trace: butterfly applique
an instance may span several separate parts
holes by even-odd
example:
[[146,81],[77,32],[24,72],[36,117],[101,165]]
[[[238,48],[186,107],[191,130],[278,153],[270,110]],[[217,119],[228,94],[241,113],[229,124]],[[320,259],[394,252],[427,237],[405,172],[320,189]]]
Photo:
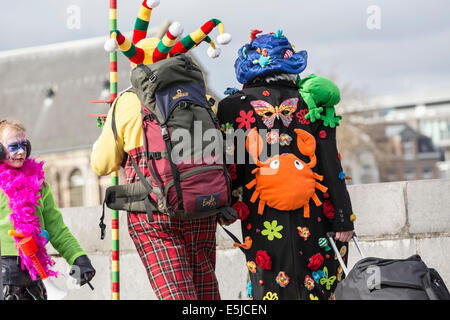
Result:
[[269,103],[263,100],[259,100],[251,101],[250,103],[254,109],[257,115],[261,116],[264,124],[270,129],[273,127],[275,119],[280,119],[285,127],[289,126],[293,118],[293,113],[296,111],[299,98],[291,98],[286,100],[285,100],[278,106],[273,106]]

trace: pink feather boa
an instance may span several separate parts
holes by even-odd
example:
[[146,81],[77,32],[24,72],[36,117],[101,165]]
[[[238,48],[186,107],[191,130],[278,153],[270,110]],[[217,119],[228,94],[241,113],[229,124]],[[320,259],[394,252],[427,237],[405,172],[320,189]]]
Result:
[[[12,211],[10,215],[10,220],[17,232],[24,234],[26,237],[32,236],[38,248],[36,255],[48,276],[55,276],[58,274],[50,269],[55,263],[45,249],[46,239],[40,235],[41,229],[40,218],[34,214],[40,204],[38,202],[41,197],[40,190],[44,180],[43,162],[37,162],[33,159],[27,159],[21,168],[13,168],[4,163],[0,163],[0,187],[9,199],[9,205]],[[24,256],[20,249],[19,251],[22,263],[21,267],[24,271],[24,266],[28,270],[30,275],[33,280],[39,279],[39,274],[32,261],[29,257]],[[20,240],[19,238],[14,237],[17,247]]]

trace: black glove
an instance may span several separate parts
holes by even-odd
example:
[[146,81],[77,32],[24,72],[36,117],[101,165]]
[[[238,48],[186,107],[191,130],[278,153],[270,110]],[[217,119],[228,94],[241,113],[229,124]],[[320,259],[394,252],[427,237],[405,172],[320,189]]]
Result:
[[218,215],[218,220],[220,225],[224,226],[229,225],[233,223],[237,220],[238,216],[238,212],[231,207],[227,206],[222,208],[221,209]]
[[86,255],[81,255],[83,256],[78,257],[74,262],[69,273],[69,275],[76,279],[76,283],[82,286],[87,283],[88,283],[91,288],[92,289],[93,289],[92,285],[88,282],[91,281],[94,276],[96,271],[95,270],[92,265],[89,259]]

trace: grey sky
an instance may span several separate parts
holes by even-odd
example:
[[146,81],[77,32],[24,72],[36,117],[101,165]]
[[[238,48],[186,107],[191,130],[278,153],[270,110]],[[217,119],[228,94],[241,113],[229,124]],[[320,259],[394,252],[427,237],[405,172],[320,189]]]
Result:
[[[340,0],[296,0],[272,1],[238,0],[219,1],[195,0],[188,1],[172,0],[161,0],[161,4],[153,12],[150,26],[157,26],[167,19],[178,21],[184,26],[184,35],[194,30],[211,18],[217,18],[223,21],[226,31],[232,34],[233,40],[228,46],[222,46],[222,55],[216,59],[211,59],[205,54],[208,46],[204,44],[194,49],[197,56],[210,73],[211,87],[221,95],[225,88],[242,86],[235,80],[234,66],[238,48],[249,41],[249,30],[255,28],[270,32],[281,29],[298,50],[307,50],[309,57],[308,65],[303,74],[318,73],[323,75],[334,74],[339,85],[348,84],[370,95],[380,95],[415,90],[425,90],[430,87],[448,87],[450,83],[450,1],[446,0]],[[3,35],[0,44],[0,51],[99,36],[108,34],[108,0],[46,0],[34,1],[18,0],[14,1],[0,0],[2,9],[0,13],[0,27]],[[118,28],[125,32],[132,30],[141,0],[118,0]],[[366,24],[370,15],[366,11],[371,4],[379,7],[381,15],[381,30],[369,30]],[[80,29],[68,29],[67,24],[67,8],[73,4],[80,8]],[[211,34],[214,40],[218,33],[215,29]]]

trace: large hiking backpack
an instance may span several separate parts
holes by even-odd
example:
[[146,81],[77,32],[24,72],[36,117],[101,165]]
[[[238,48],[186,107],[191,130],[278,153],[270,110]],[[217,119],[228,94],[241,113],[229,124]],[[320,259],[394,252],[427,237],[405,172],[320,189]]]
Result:
[[[139,65],[132,71],[131,78],[133,89],[142,103],[142,123],[145,153],[150,176],[146,177],[132,156],[129,156],[140,181],[127,185],[109,187],[106,192],[105,202],[110,209],[140,212],[147,211],[152,222],[152,211],[159,211],[174,217],[190,220],[221,213],[226,216],[234,218],[238,215],[230,206],[231,198],[229,175],[223,159],[223,140],[217,118],[206,98],[205,84],[200,68],[186,54],[179,54],[171,58],[149,65]],[[113,121],[113,131],[115,126]]]

